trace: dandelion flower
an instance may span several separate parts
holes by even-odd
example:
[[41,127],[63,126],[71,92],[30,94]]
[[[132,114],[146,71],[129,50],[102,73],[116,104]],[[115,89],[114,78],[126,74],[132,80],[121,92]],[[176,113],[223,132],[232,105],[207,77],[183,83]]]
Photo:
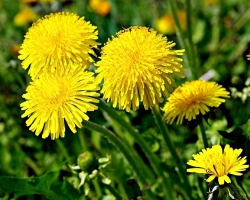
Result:
[[47,138],[50,134],[52,139],[65,136],[65,120],[73,134],[76,132],[76,126],[80,128],[82,127],[81,121],[90,119],[85,113],[88,111],[93,111],[97,109],[97,106],[92,103],[99,103],[99,100],[95,98],[100,95],[95,91],[99,90],[99,86],[94,83],[93,73],[76,69],[68,72],[67,74],[63,73],[57,73],[51,74],[45,73],[40,76],[39,79],[35,79],[27,88],[27,93],[22,96],[27,100],[21,104],[21,108],[25,111],[21,118],[28,117],[26,122],[27,126],[30,126],[30,130],[34,132],[38,136],[43,130],[42,138]]
[[177,55],[182,55],[185,50],[173,50],[171,49],[176,43],[166,41],[168,39],[154,30],[146,27],[141,27],[135,26],[121,31],[117,33],[117,37],[112,37],[102,49],[101,60],[95,65],[98,67],[96,71],[98,73],[97,78],[97,82],[103,80],[103,86],[101,91],[104,95],[103,98],[112,102],[114,108],[119,104],[119,109],[130,111],[131,107],[134,110],[138,109],[140,100],[146,109],[163,101],[163,95],[168,96],[170,91],[172,91],[175,86],[175,82],[171,75],[175,75],[179,77],[185,77],[181,72],[185,71],[181,63],[182,59],[177,57]]
[[95,41],[97,38],[97,34],[96,27],[87,22],[82,18],[73,13],[69,13],[59,12],[61,13],[50,14],[39,20],[30,27],[26,35],[21,47],[19,59],[22,60],[22,66],[25,70],[29,67],[29,73],[34,80],[40,73],[48,71],[50,73],[56,70],[65,70],[66,67],[80,65],[86,67],[94,60],[90,57],[95,54],[92,48],[97,48],[98,43]]
[[218,181],[221,186],[225,183],[223,182],[229,183],[231,182],[230,177],[229,179],[228,174],[239,176],[243,174],[239,172],[245,171],[249,166],[250,165],[245,165],[246,161],[247,163],[246,156],[242,158],[238,156],[242,153],[242,149],[235,149],[235,150],[228,145],[226,145],[223,153],[222,147],[219,145],[215,145],[211,148],[203,149],[200,153],[193,155],[194,160],[188,160],[187,164],[196,168],[191,168],[187,169],[187,172],[191,172],[205,174],[210,175],[208,179],[205,181],[210,182],[214,180],[214,178],[218,177]]
[[196,116],[200,114],[200,112],[203,116],[206,112],[209,112],[209,107],[218,107],[221,103],[225,102],[225,98],[229,98],[229,92],[226,91],[226,89],[214,82],[210,82],[199,80],[188,82],[183,84],[183,85],[179,87],[172,93],[168,99],[168,101],[163,108],[164,113],[163,117],[167,123],[172,123],[177,117],[177,124],[181,124],[184,118],[189,121],[196,119]]

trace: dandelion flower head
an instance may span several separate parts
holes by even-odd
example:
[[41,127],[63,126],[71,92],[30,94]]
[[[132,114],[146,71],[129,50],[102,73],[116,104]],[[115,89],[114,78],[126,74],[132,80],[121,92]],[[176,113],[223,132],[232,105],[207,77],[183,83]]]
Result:
[[117,37],[112,37],[105,45],[102,50],[101,60],[96,64],[97,68],[97,81],[101,82],[103,79],[103,86],[101,91],[104,95],[103,98],[111,101],[114,107],[119,106],[119,109],[129,111],[130,109],[137,110],[139,107],[139,102],[141,101],[146,109],[163,101],[163,95],[168,96],[170,91],[172,91],[175,86],[175,82],[171,75],[175,75],[179,77],[185,77],[182,73],[185,70],[181,64],[182,59],[177,57],[177,55],[182,55],[185,50],[174,50],[170,49],[176,44],[172,42],[168,42],[166,37],[161,34],[157,34],[155,30],[145,27],[134,26],[117,33]]
[[56,70],[63,70],[67,67],[78,65],[80,64],[85,67],[88,67],[93,60],[91,56],[95,54],[92,48],[97,48],[98,43],[95,41],[97,38],[97,34],[96,27],[85,21],[83,17],[81,18],[73,13],[68,13],[61,12],[48,15],[34,23],[29,29],[21,47],[19,59],[22,60],[22,67],[26,69],[30,67],[28,72],[33,80],[40,74],[47,71],[50,73]]
[[76,126],[80,128],[82,127],[81,121],[90,119],[86,114],[87,111],[93,111],[97,109],[97,105],[92,104],[100,102],[96,97],[100,96],[97,91],[99,88],[98,84],[94,83],[94,77],[92,72],[83,71],[75,69],[74,71],[73,69],[67,73],[58,73],[52,74],[44,73],[39,78],[34,80],[26,89],[27,93],[22,96],[26,101],[20,104],[21,108],[25,111],[21,118],[28,117],[26,123],[30,130],[34,132],[38,136],[42,131],[42,138],[47,138],[50,134],[52,139],[65,136],[65,121],[72,132],[76,133]]
[[228,145],[226,145],[223,153],[222,147],[219,145],[215,145],[211,148],[203,149],[200,153],[193,155],[194,160],[188,160],[187,164],[196,168],[191,168],[187,169],[187,172],[191,172],[205,174],[209,175],[209,178],[205,181],[209,182],[213,181],[217,176],[218,180],[218,181],[221,186],[225,183],[223,182],[229,183],[231,182],[230,177],[229,179],[228,174],[239,176],[243,174],[239,172],[245,171],[249,166],[250,165],[245,165],[246,161],[247,163],[246,156],[242,158],[238,156],[242,153],[242,149],[234,149],[232,148]]
[[175,89],[175,91],[169,96],[168,101],[163,108],[164,113],[163,118],[168,123],[172,123],[177,117],[177,124],[181,124],[183,122],[183,118],[189,121],[196,119],[196,116],[201,113],[203,115],[209,112],[209,107],[218,107],[220,104],[225,102],[225,98],[229,98],[229,92],[226,91],[226,89],[214,82],[209,82],[201,80],[194,80],[196,81],[187,82]]

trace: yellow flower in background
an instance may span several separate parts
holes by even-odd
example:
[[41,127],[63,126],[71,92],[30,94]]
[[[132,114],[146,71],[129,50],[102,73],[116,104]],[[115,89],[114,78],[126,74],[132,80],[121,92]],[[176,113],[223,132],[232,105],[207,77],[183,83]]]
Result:
[[10,51],[13,56],[18,56],[19,54],[20,46],[22,45],[18,44],[14,44],[16,45],[11,46]]
[[19,59],[23,60],[21,64],[24,69],[30,68],[28,72],[33,80],[40,74],[44,72],[52,73],[56,70],[68,71],[71,66],[80,65],[84,68],[88,67],[93,60],[90,56],[95,54],[92,48],[97,48],[98,43],[95,41],[98,37],[96,27],[85,21],[83,17],[81,18],[73,13],[69,13],[59,12],[61,13],[50,14],[39,20],[31,26],[25,36],[25,38],[21,47]]
[[248,55],[247,56],[247,60],[250,60],[250,54]]
[[[156,30],[163,34],[174,34],[176,32],[175,23],[172,13],[169,12],[167,13],[157,20],[156,25]],[[180,21],[181,28],[184,30],[186,30],[186,15],[185,11],[183,11],[179,10],[177,13],[179,21]]]
[[229,179],[228,174],[239,176],[243,174],[239,172],[245,171],[249,166],[250,165],[245,165],[246,161],[247,163],[246,156],[242,158],[238,156],[242,153],[242,149],[235,149],[235,150],[228,145],[226,145],[223,153],[222,147],[219,145],[215,145],[211,148],[203,149],[200,153],[193,155],[194,160],[188,160],[187,164],[196,168],[191,168],[187,169],[187,172],[191,172],[205,174],[210,175],[208,179],[205,181],[209,182],[213,181],[216,177],[218,177],[218,181],[221,186],[225,183],[223,182],[229,183],[231,182],[230,177]]
[[196,119],[196,116],[200,114],[200,112],[203,116],[206,112],[209,112],[209,107],[218,107],[221,103],[225,102],[225,98],[229,98],[229,92],[226,91],[226,89],[214,82],[210,82],[199,80],[187,82],[180,86],[172,93],[168,99],[168,101],[163,108],[164,113],[163,117],[166,122],[171,124],[177,117],[177,124],[181,124],[184,118],[189,121]]
[[22,96],[26,101],[20,104],[21,108],[25,111],[21,118],[28,117],[26,123],[30,130],[34,132],[38,136],[42,131],[42,138],[46,138],[50,135],[52,139],[65,136],[65,120],[72,132],[76,133],[76,126],[80,128],[82,127],[81,121],[90,119],[85,113],[88,111],[93,111],[99,108],[92,103],[98,103],[99,101],[96,97],[100,96],[97,92],[99,88],[98,84],[94,83],[94,77],[92,72],[83,71],[79,69],[75,70],[71,70],[67,73],[62,73],[60,72],[52,74],[46,73],[42,74],[39,78],[34,80],[27,88],[27,93]]
[[96,13],[102,16],[105,16],[109,14],[110,12],[111,5],[109,1],[105,0],[89,0],[89,5],[92,10]]
[[219,3],[219,0],[204,0],[204,3],[208,5],[214,5]]
[[21,10],[15,15],[14,20],[14,24],[17,26],[23,26],[28,25],[28,24],[33,22],[39,18],[39,16],[30,8],[27,7]]
[[97,77],[97,81],[101,82],[103,80],[103,86],[101,91],[104,95],[103,98],[112,102],[114,108],[119,104],[119,109],[130,111],[131,107],[134,111],[139,108],[139,102],[141,101],[146,109],[163,101],[163,95],[168,96],[170,90],[171,92],[176,85],[172,75],[176,75],[178,77],[185,77],[182,73],[185,70],[181,64],[182,59],[177,57],[177,55],[182,55],[185,50],[171,50],[175,43],[167,41],[167,38],[150,28],[134,26],[117,33],[117,37],[114,37],[106,43],[102,50],[101,60],[96,64],[97,68],[96,73],[98,73]]

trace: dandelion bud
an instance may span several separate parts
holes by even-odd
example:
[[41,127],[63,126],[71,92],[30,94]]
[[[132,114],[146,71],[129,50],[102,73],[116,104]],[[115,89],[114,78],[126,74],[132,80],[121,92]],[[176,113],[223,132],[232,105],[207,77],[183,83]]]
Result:
[[83,153],[78,156],[77,163],[81,170],[85,172],[92,173],[92,171],[98,167],[98,163],[96,158],[95,158],[94,154],[91,153],[87,151]]

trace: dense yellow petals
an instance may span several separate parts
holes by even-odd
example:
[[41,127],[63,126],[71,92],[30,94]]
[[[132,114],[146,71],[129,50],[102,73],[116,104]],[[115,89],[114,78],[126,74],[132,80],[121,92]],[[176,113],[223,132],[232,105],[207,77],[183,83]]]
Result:
[[112,37],[105,45],[102,49],[101,60],[96,64],[97,68],[96,73],[98,73],[97,77],[97,81],[100,82],[103,80],[103,86],[101,92],[103,94],[103,98],[111,101],[114,107],[118,106],[120,109],[128,111],[132,110],[138,110],[140,101],[141,101],[146,109],[163,101],[164,100],[163,96],[168,96],[175,86],[175,82],[172,76],[173,74],[179,77],[184,77],[182,72],[186,71],[181,64],[182,59],[177,57],[177,55],[182,55],[185,50],[174,50],[170,49],[176,44],[166,40],[168,39],[154,30],[146,27],[140,27],[136,26],[121,31],[117,33],[117,37]]
[[229,92],[226,91],[226,89],[214,82],[210,82],[199,80],[188,82],[183,84],[183,85],[179,87],[172,93],[168,99],[168,101],[163,108],[164,113],[163,117],[167,123],[172,123],[177,117],[177,124],[181,124],[183,121],[183,119],[190,121],[196,119],[196,116],[200,114],[204,115],[205,113],[209,112],[209,107],[218,107],[220,104],[225,102],[225,98],[229,98]]
[[68,71],[71,66],[79,65],[84,68],[88,67],[93,60],[90,56],[95,54],[92,48],[97,48],[98,43],[95,41],[97,38],[97,34],[96,27],[87,22],[82,18],[73,13],[68,13],[60,12],[58,13],[50,14],[39,20],[30,27],[26,35],[21,48],[19,58],[22,62],[22,67],[25,69],[29,68],[28,72],[33,80],[39,75],[44,72],[53,73],[57,70],[64,71]]
[[218,177],[218,181],[221,186],[225,183],[223,182],[229,183],[231,182],[230,177],[229,179],[228,174],[236,175],[239,176],[243,174],[237,172],[241,171],[245,171],[249,166],[250,165],[243,165],[247,162],[246,157],[242,158],[238,156],[242,153],[242,149],[234,149],[232,148],[228,145],[225,146],[224,151],[220,145],[215,145],[211,148],[203,149],[200,153],[193,155],[194,160],[190,160],[186,163],[189,165],[194,167],[196,168],[191,168],[187,169],[187,172],[201,173],[210,175],[208,179],[205,181],[210,182],[214,180],[214,178]]
[[28,117],[26,123],[35,134],[38,135],[42,132],[42,138],[46,138],[50,135],[52,139],[65,136],[65,121],[74,134],[76,131],[76,127],[81,128],[82,126],[81,121],[90,119],[85,113],[88,111],[92,111],[98,109],[98,107],[92,103],[97,103],[100,101],[95,98],[99,96],[98,89],[99,91],[99,86],[95,83],[93,73],[71,68],[73,69],[66,73],[56,73],[52,74],[46,73],[42,74],[39,78],[34,80],[27,88],[27,93],[22,96],[27,100],[21,104],[22,110],[26,110],[21,117]]

